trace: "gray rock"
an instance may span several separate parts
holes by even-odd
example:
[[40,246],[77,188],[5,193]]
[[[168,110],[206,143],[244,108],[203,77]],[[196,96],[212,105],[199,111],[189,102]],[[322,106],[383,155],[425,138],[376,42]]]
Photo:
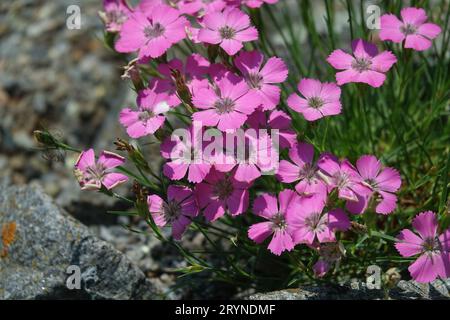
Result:
[[435,300],[441,300],[450,299],[450,279],[446,280],[436,280],[429,284],[420,284],[411,280],[409,281],[401,280],[396,287],[389,291],[372,289],[368,289],[364,283],[353,284],[350,286],[303,286],[297,289],[289,289],[265,293],[260,293],[254,294],[248,297],[249,300],[361,300],[384,299],[391,299],[414,300],[418,299]]
[[[157,289],[145,276],[141,270],[133,264],[121,253],[105,242],[92,235],[86,227],[52,203],[52,200],[37,187],[7,187],[5,183],[0,183],[0,229],[2,233],[2,240],[0,244],[0,299],[148,299],[157,298]],[[74,272],[67,272],[69,266],[79,266],[81,282],[81,289],[70,289],[66,286]]]

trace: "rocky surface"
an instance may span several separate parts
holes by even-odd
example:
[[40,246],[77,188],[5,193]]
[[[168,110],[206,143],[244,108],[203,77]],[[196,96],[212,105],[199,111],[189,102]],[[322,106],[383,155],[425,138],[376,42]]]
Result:
[[[97,238],[86,227],[59,208],[38,187],[7,187],[3,183],[0,187],[0,228],[2,235],[0,266],[0,299],[48,299],[52,298],[63,299],[77,298],[90,299],[151,299],[158,298],[158,290],[152,282],[148,280],[142,271],[123,254],[114,249],[112,245]],[[70,290],[66,285],[67,280],[71,283],[69,276],[74,275],[73,271],[68,272],[69,266],[80,267],[81,289]]]
[[364,283],[355,283],[350,286],[307,286],[296,289],[290,289],[264,293],[260,293],[249,296],[249,300],[361,300],[384,299],[392,299],[413,300],[420,299],[431,300],[450,299],[450,279],[446,281],[440,280],[436,280],[430,284],[421,284],[414,281],[409,281],[401,280],[395,288],[387,291],[367,288]]

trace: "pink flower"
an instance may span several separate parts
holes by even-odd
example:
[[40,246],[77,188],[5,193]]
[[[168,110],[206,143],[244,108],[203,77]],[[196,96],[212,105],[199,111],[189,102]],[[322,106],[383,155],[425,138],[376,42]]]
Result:
[[199,31],[198,38],[200,41],[212,44],[219,44],[222,49],[230,55],[236,54],[243,46],[242,42],[246,42],[256,40],[258,39],[258,31],[252,26],[250,26],[250,20],[248,16],[238,9],[230,7],[228,7],[222,12],[211,12],[205,15],[203,20],[204,28]]
[[324,200],[327,196],[327,187],[317,174],[318,168],[313,162],[314,154],[314,147],[307,143],[298,143],[289,150],[289,157],[293,163],[286,160],[281,160],[279,166],[277,174],[277,179],[284,183],[289,183],[298,182],[295,187],[296,191],[301,195],[309,196],[312,195],[321,195]]
[[336,115],[341,113],[341,104],[340,100],[341,90],[335,83],[321,83],[320,81],[312,79],[302,79],[299,84],[298,87],[299,92],[304,96],[302,98],[295,93],[290,95],[287,101],[288,106],[294,110],[303,114],[306,120],[310,121],[314,121],[323,117],[328,116]]
[[418,51],[428,50],[432,44],[431,40],[437,37],[441,33],[441,29],[438,25],[431,23],[426,23],[427,17],[426,12],[421,8],[408,7],[401,10],[402,22],[394,14],[386,14],[382,16],[380,22],[381,24],[380,39],[384,41],[389,40],[396,43],[400,43],[405,40],[404,48],[412,48]]
[[249,116],[246,123],[251,128],[256,129],[266,129],[270,134],[272,130],[278,130],[279,140],[279,144],[281,148],[285,148],[292,147],[295,143],[297,139],[296,131],[292,130],[292,125],[290,116],[282,111],[275,109],[267,116],[266,112],[259,110],[257,110]]
[[274,4],[278,2],[278,0],[226,0],[229,4],[230,5],[238,6],[241,5],[245,5],[251,8],[257,8],[261,7],[264,3],[270,4]]
[[381,200],[376,207],[376,212],[382,214],[388,214],[395,210],[397,198],[394,192],[398,191],[401,185],[401,179],[397,170],[388,167],[381,170],[381,164],[374,155],[366,155],[359,158],[356,164],[359,174],[362,178],[364,184],[370,188],[370,192],[368,193],[357,202],[347,202],[347,209],[353,213],[362,213],[366,208],[371,198],[375,194],[380,196]]
[[184,67],[182,61],[178,59],[173,59],[167,64],[159,64],[157,70],[164,78],[154,78],[150,81],[149,88],[157,93],[165,93],[169,95],[168,104],[171,106],[179,105],[181,102],[177,95],[177,89],[175,80],[172,75],[172,70],[176,70],[180,72],[186,82],[186,84],[190,90],[191,94],[196,90],[208,86],[208,82],[205,76],[208,74],[210,62],[198,54],[192,54],[186,58],[186,62]]
[[122,125],[126,127],[128,135],[133,138],[137,138],[155,133],[163,124],[165,120],[164,113],[169,110],[169,106],[167,102],[168,96],[164,94],[157,94],[153,91],[149,89],[145,89],[138,97],[138,102],[139,108],[135,111],[129,108],[123,109],[120,114],[119,120]]
[[249,194],[248,190],[250,184],[238,181],[232,177],[232,175],[219,172],[212,168],[209,174],[205,177],[204,181],[196,185],[195,192],[198,200],[199,206],[203,210],[205,217],[208,221],[214,221],[223,216],[227,211],[233,216],[241,214],[247,210],[249,203]]
[[127,4],[125,0],[103,0],[103,4],[105,12],[102,12],[100,16],[104,20],[106,27],[107,32],[120,32],[122,26],[128,18],[132,11]]
[[319,278],[324,277],[329,270],[330,268],[330,264],[326,261],[322,259],[320,259],[314,264],[313,269],[314,275]]
[[373,44],[372,44],[359,39],[352,42],[353,56],[339,49],[332,52],[327,60],[335,69],[344,70],[336,74],[336,78],[338,85],[341,85],[352,82],[357,82],[366,83],[373,87],[380,87],[384,82],[386,78],[385,74],[397,60],[395,56],[389,51],[385,51],[379,54],[377,47]]
[[202,153],[206,145],[202,140],[203,134],[203,130],[197,130],[190,126],[189,131],[188,141],[184,141],[177,136],[167,138],[160,146],[162,156],[166,159],[170,159],[171,161],[164,164],[163,169],[164,175],[173,180],[180,180],[188,173],[188,181],[198,183],[202,181],[209,172],[212,166]]
[[366,195],[370,190],[366,187],[362,185],[362,179],[352,164],[348,160],[344,160],[341,162],[333,155],[326,153],[320,156],[318,163],[318,166],[320,170],[319,174],[324,181],[332,188],[337,188],[338,192],[338,197],[350,201],[359,201],[358,195]]
[[185,29],[188,25],[188,21],[184,17],[180,17],[177,10],[165,5],[157,5],[146,11],[137,10],[131,14],[128,20],[124,23],[120,32],[120,38],[116,43],[115,47],[118,52],[126,53],[138,51],[138,59],[143,60],[150,58],[155,58],[161,56],[174,44],[180,41],[186,37]]
[[237,134],[233,132],[227,133],[224,138],[224,151],[214,158],[214,165],[217,170],[223,172],[229,172],[234,169],[234,177],[237,181],[250,183],[258,178],[263,174],[271,174],[276,171],[279,161],[279,153],[276,147],[273,145],[272,138],[268,133],[262,130],[256,131],[250,128]]
[[124,158],[112,152],[104,151],[100,154],[98,161],[96,161],[93,149],[81,152],[81,153],[75,165],[75,175],[80,185],[82,190],[101,190],[102,185],[109,190],[127,181],[128,177],[124,174],[113,172],[113,169],[121,165],[125,162]]
[[273,84],[285,82],[288,74],[288,70],[284,62],[280,58],[272,57],[268,59],[263,67],[263,62],[264,58],[263,54],[257,51],[243,51],[238,55],[234,61],[235,65],[241,72],[250,88],[257,93],[260,98],[264,110],[273,110],[280,101],[280,88]]
[[236,129],[242,126],[246,121],[248,116],[256,109],[259,104],[259,99],[254,92],[250,91],[246,83],[241,79],[231,73],[229,73],[221,79],[216,82],[217,88],[215,91],[212,87],[202,88],[194,92],[193,101],[194,106],[203,110],[193,114],[192,120],[202,122],[203,126],[217,126],[219,130],[224,131],[228,129]]
[[340,208],[332,210],[327,213],[323,213],[325,203],[321,197],[318,198],[314,197],[308,198],[303,198],[303,199],[295,214],[290,221],[290,225],[294,231],[293,232],[293,237],[294,243],[305,243],[310,245],[314,243],[316,239],[319,243],[326,242],[332,242],[336,241],[335,234],[336,230],[344,231],[350,228],[350,221],[344,211]]
[[167,194],[167,203],[157,195],[150,195],[147,199],[149,210],[156,225],[160,227],[163,227],[169,223],[172,227],[172,235],[174,239],[179,240],[181,239],[182,235],[186,230],[192,219],[198,215],[198,209],[193,192],[190,188],[186,187],[172,185],[168,187]]
[[290,190],[284,190],[278,194],[278,202],[275,196],[267,194],[263,194],[255,199],[253,209],[253,213],[268,220],[267,222],[261,222],[253,225],[249,228],[248,233],[249,238],[259,244],[264,241],[267,237],[273,235],[272,239],[268,247],[271,252],[276,255],[280,255],[284,251],[291,251],[294,247],[294,243],[292,233],[293,231],[290,227],[290,218],[298,213],[300,197],[296,193]]
[[450,277],[450,228],[438,237],[437,230],[438,226],[436,214],[430,211],[420,213],[415,217],[412,224],[418,235],[407,229],[402,230],[397,238],[398,242],[394,245],[402,257],[410,257],[420,255],[414,263],[410,265],[408,269],[411,275],[417,282],[426,283],[433,281],[439,276],[444,279]]
[[174,7],[182,14],[186,14],[190,15],[194,14],[199,11],[202,7],[202,0],[142,0],[139,5],[139,9],[145,12],[150,11],[154,7],[162,4]]

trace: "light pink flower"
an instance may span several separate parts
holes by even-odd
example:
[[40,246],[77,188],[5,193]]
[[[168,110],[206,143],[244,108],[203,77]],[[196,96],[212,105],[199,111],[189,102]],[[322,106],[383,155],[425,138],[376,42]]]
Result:
[[340,100],[341,90],[335,83],[321,83],[320,81],[312,79],[302,79],[297,87],[303,97],[301,97],[295,93],[290,95],[287,101],[288,106],[294,110],[303,114],[306,120],[310,121],[314,121],[323,117],[328,116],[336,115],[341,113],[341,104]]
[[103,5],[105,12],[101,12],[101,16],[105,23],[106,29],[109,32],[120,32],[122,26],[128,18],[132,11],[127,4],[125,0],[103,0]]
[[291,251],[294,247],[294,243],[292,233],[293,231],[290,227],[290,218],[298,213],[300,198],[295,192],[289,190],[282,190],[278,196],[278,202],[275,196],[268,194],[263,194],[255,199],[253,209],[253,213],[268,220],[267,222],[261,222],[253,225],[248,229],[248,237],[257,243],[260,243],[273,234],[273,237],[268,247],[271,252],[276,255],[280,255],[284,251]]
[[102,185],[109,190],[127,181],[128,177],[124,174],[113,172],[113,169],[121,165],[125,162],[125,159],[121,156],[111,152],[103,151],[96,162],[95,155],[93,148],[88,150],[81,153],[75,165],[75,175],[80,185],[82,190],[97,190],[101,189]]
[[203,151],[207,144],[202,141],[203,134],[203,130],[197,130],[190,126],[188,140],[184,141],[177,136],[166,138],[160,147],[161,154],[165,159],[172,160],[165,163],[163,167],[163,171],[164,175],[173,180],[180,180],[188,173],[188,181],[198,183],[202,181],[209,172],[212,166],[208,160],[203,155]]
[[126,53],[138,51],[138,59],[144,60],[161,56],[174,44],[180,41],[186,37],[185,30],[189,23],[184,17],[180,17],[178,10],[165,5],[157,5],[146,11],[137,10],[132,13],[127,21],[124,23],[120,32],[120,39],[116,42],[115,47],[118,52]]
[[130,108],[123,109],[120,114],[119,119],[120,123],[125,126],[128,134],[131,138],[136,138],[155,133],[163,124],[165,120],[164,114],[169,110],[169,106],[167,102],[168,96],[164,94],[157,94],[153,91],[149,89],[146,89],[138,95],[138,110],[133,110]]
[[219,44],[222,49],[230,55],[236,54],[243,46],[243,42],[253,41],[258,39],[258,34],[257,29],[250,25],[250,21],[249,16],[245,14],[237,8],[228,7],[222,12],[211,12],[205,15],[202,22],[204,24],[204,28],[199,31],[198,38],[200,41],[212,44]]
[[259,104],[259,99],[253,91],[250,91],[248,85],[241,79],[231,73],[229,73],[216,83],[216,90],[210,87],[206,88],[201,88],[194,93],[193,100],[194,106],[203,110],[193,114],[192,120],[202,122],[203,126],[217,126],[219,130],[224,131],[229,129],[233,130],[241,127],[246,121],[248,116],[256,109]]
[[167,64],[159,64],[157,70],[164,78],[154,78],[150,81],[149,88],[156,93],[165,93],[169,95],[168,104],[171,106],[178,106],[181,102],[177,95],[177,90],[175,80],[172,75],[172,70],[176,70],[180,72],[186,82],[186,84],[190,90],[191,94],[197,89],[208,87],[208,83],[206,76],[209,71],[210,62],[199,54],[192,54],[186,58],[186,62],[184,66],[182,61],[178,59],[173,59]]
[[362,179],[354,167],[349,161],[345,159],[341,162],[333,155],[326,153],[321,155],[318,161],[318,166],[320,170],[319,174],[326,184],[333,189],[337,187],[338,193],[338,197],[350,201],[359,201],[358,195],[365,195],[370,192],[370,189],[362,184]]
[[443,233],[439,237],[437,232],[438,224],[436,214],[430,211],[420,213],[415,217],[412,224],[418,235],[407,229],[403,229],[397,237],[398,241],[395,246],[399,253],[404,257],[410,257],[420,255],[414,263],[410,265],[408,269],[411,275],[417,282],[426,283],[433,281],[438,277],[445,279],[450,277],[450,228]]
[[280,88],[274,84],[285,82],[288,74],[288,70],[284,62],[280,58],[274,57],[269,58],[263,67],[263,62],[264,58],[263,54],[257,51],[243,51],[238,55],[234,61],[235,65],[241,72],[250,88],[257,93],[260,98],[264,110],[273,110],[280,101]]
[[293,146],[296,142],[297,138],[297,134],[292,128],[291,117],[282,111],[275,109],[267,116],[267,112],[257,110],[249,116],[246,122],[249,127],[256,130],[261,129],[266,129],[270,135],[271,130],[278,130],[279,140],[279,144],[281,148],[288,148]]
[[195,191],[198,201],[199,207],[203,210],[205,217],[208,221],[214,221],[223,216],[227,211],[233,216],[241,214],[247,210],[249,203],[249,194],[248,190],[250,184],[238,181],[230,174],[221,173],[213,168],[205,178],[204,181],[196,185]]
[[369,187],[370,191],[360,198],[359,202],[347,202],[347,209],[353,213],[361,213],[365,211],[373,195],[379,196],[381,200],[376,207],[376,212],[382,214],[388,214],[395,210],[397,198],[395,194],[399,189],[401,185],[401,180],[400,175],[397,170],[388,167],[383,169],[382,170],[380,161],[374,156],[370,155],[366,155],[359,158],[356,164],[357,169],[365,185]]
[[314,155],[314,147],[307,143],[297,143],[289,151],[289,157],[293,163],[286,160],[281,160],[279,166],[278,171],[276,176],[278,180],[284,183],[289,183],[298,182],[295,187],[296,191],[301,195],[309,196],[314,195],[321,195],[324,200],[327,196],[327,186],[320,178],[317,172],[319,170],[313,161]]
[[336,240],[335,235],[335,230],[346,231],[350,226],[350,221],[344,211],[340,208],[332,210],[327,213],[323,212],[325,205],[325,203],[321,197],[317,198],[314,196],[309,198],[303,198],[300,205],[297,209],[296,213],[290,220],[290,226],[293,230],[293,239],[295,244],[300,243],[313,244],[316,240],[320,243],[325,242],[333,242]]
[[426,23],[427,17],[426,12],[421,8],[416,8],[410,7],[401,9],[402,22],[394,14],[386,14],[382,16],[380,20],[381,28],[379,36],[382,41],[389,40],[398,43],[405,41],[404,48],[411,48],[420,51],[426,50],[430,48],[432,44],[431,40],[437,37],[441,33],[441,29],[438,25],[431,23]]
[[373,44],[360,39],[352,41],[353,56],[339,49],[332,52],[327,60],[335,69],[344,70],[336,74],[336,78],[338,85],[341,85],[352,82],[359,82],[368,84],[373,87],[380,87],[384,82],[386,78],[385,74],[397,61],[396,56],[389,51],[386,51],[379,53],[377,47]]
[[170,185],[168,188],[167,193],[167,202],[162,199],[157,195],[150,195],[147,199],[149,210],[156,225],[160,227],[163,227],[168,224],[172,226],[172,235],[174,239],[179,240],[181,239],[182,235],[186,230],[192,219],[198,215],[198,209],[193,191],[187,187]]

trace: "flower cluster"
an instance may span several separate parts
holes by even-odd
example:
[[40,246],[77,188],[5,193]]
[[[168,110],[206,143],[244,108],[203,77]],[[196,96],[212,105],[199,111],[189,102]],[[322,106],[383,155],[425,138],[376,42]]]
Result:
[[[400,173],[395,169],[383,166],[375,155],[363,155],[354,164],[325,151],[315,155],[314,145],[299,140],[290,116],[297,111],[307,121],[316,121],[324,117],[335,116],[342,112],[341,94],[345,83],[363,83],[378,89],[386,80],[386,74],[398,60],[391,51],[379,51],[376,45],[360,39],[352,41],[352,54],[337,49],[326,60],[337,71],[335,84],[305,77],[298,83],[298,93],[292,93],[286,101],[287,109],[281,102],[281,85],[288,77],[287,65],[278,56],[266,57],[248,43],[258,39],[259,33],[244,10],[274,3],[278,0],[177,0],[142,0],[137,7],[131,8],[122,0],[105,0],[105,11],[102,15],[107,31],[116,34],[115,50],[119,52],[136,54],[136,58],[130,68],[134,70],[133,82],[138,84],[137,108],[122,109],[119,120],[131,138],[139,138],[154,134],[161,142],[161,154],[164,159],[163,174],[171,183],[165,191],[166,197],[152,193],[147,199],[149,211],[157,227],[171,226],[173,238],[179,240],[193,220],[202,218],[211,223],[228,214],[234,217],[244,214],[251,208],[257,222],[248,227],[248,238],[259,244],[270,238],[268,249],[277,256],[299,245],[307,245],[320,256],[313,269],[318,277],[325,275],[330,266],[340,260],[345,252],[339,240],[339,233],[351,229],[350,217],[369,211],[384,215],[394,212],[401,183]],[[408,230],[402,231],[397,248],[403,256],[422,254],[410,270],[414,278],[427,281],[448,274],[448,231],[436,239],[436,221],[428,213],[418,216],[413,225],[420,234],[420,238]],[[405,48],[426,49],[440,32],[439,27],[425,22],[426,16],[422,9],[409,8],[402,10],[403,22],[390,14],[382,16],[380,38],[397,42],[405,41]],[[92,149],[82,153],[76,165],[77,176],[82,187],[88,189],[111,188],[125,181],[127,176],[110,171],[124,162],[123,157],[107,152],[102,153],[97,162]],[[279,194],[263,192],[251,197],[252,186],[271,172],[279,182]],[[187,136],[174,138],[173,128],[168,119],[170,113],[182,114],[186,123]],[[182,42],[195,49],[182,60],[176,58],[168,59],[168,53],[174,53]],[[243,148],[225,146],[223,142],[238,139]],[[436,263],[440,266],[433,272],[423,272],[425,267]],[[250,159],[251,150],[258,150],[256,159]],[[147,77],[149,67],[154,67],[151,79]],[[205,139],[212,128],[216,132]]]

